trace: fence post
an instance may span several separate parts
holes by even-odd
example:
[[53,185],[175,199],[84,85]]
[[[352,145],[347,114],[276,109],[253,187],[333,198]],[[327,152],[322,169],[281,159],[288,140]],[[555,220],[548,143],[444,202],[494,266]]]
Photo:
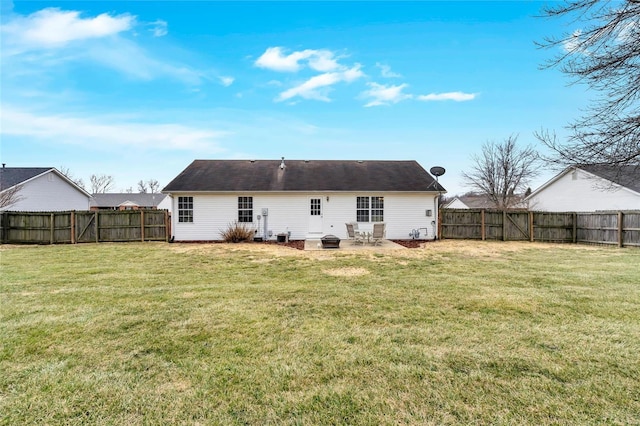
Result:
[[145,240],[145,235],[144,210],[141,209],[140,212],[141,230],[141,241],[144,242]]
[[482,241],[485,241],[486,239],[486,235],[485,216],[485,209],[482,209],[481,212],[481,235]]
[[99,243],[99,235],[98,216],[98,210],[96,210],[94,216],[94,221],[95,237],[96,243]]
[[165,230],[165,234],[166,242],[169,242],[170,238],[169,234],[170,234],[168,211],[169,210],[164,210],[164,218]]
[[502,237],[502,241],[507,241],[506,230],[507,221],[506,220],[506,214],[507,216],[506,210],[503,210],[502,213],[502,233],[503,233]]
[[575,213],[572,213],[572,239],[574,244],[577,243],[577,213],[573,212]]
[[534,242],[534,213],[531,211],[529,211],[529,226],[530,242]]
[[75,238],[75,230],[76,226],[75,221],[75,211],[71,211],[70,214],[70,236],[71,244],[75,244],[76,243]]
[[50,244],[53,245],[54,243],[54,236],[55,228],[54,226],[55,222],[55,218],[54,213],[51,213],[50,216]]
[[618,214],[618,245],[620,248],[623,247],[624,243],[623,233],[624,229],[623,223],[624,217],[623,211],[619,211]]
[[2,228],[3,233],[2,240],[3,243],[7,243],[9,240],[8,231],[9,233],[9,213],[5,210],[2,214]]

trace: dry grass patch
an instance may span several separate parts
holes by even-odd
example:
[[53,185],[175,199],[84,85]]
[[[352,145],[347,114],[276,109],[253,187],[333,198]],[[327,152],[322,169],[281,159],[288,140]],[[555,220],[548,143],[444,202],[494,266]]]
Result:
[[344,267],[342,268],[330,269],[322,271],[327,275],[337,277],[351,277],[369,275],[370,271],[364,268],[350,267]]

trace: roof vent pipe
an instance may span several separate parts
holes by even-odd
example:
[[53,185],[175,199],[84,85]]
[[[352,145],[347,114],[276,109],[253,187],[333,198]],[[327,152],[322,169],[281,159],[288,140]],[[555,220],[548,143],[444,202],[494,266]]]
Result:
[[284,161],[285,157],[281,157],[282,159],[280,166],[279,166],[281,170],[284,170],[285,168],[285,163]]

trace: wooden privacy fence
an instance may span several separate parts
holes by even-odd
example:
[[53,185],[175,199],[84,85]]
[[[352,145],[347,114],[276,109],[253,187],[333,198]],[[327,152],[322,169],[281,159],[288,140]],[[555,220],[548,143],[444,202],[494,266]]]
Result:
[[97,242],[163,241],[168,241],[170,233],[169,216],[167,210],[125,210],[123,211],[77,211],[55,212],[3,212],[0,216],[0,239],[1,243],[26,244],[49,244]]
[[441,209],[440,214],[440,236],[444,239],[469,239],[515,241],[530,241],[605,244],[614,244],[620,246],[640,246],[640,211],[593,212],[595,213],[516,211],[510,211],[475,209]]

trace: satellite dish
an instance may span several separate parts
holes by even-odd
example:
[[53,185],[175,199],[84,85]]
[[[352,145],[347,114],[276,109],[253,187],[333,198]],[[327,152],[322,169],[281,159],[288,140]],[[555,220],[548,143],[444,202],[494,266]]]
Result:
[[445,168],[439,166],[435,166],[430,169],[430,173],[434,176],[436,176],[436,178],[445,174]]

